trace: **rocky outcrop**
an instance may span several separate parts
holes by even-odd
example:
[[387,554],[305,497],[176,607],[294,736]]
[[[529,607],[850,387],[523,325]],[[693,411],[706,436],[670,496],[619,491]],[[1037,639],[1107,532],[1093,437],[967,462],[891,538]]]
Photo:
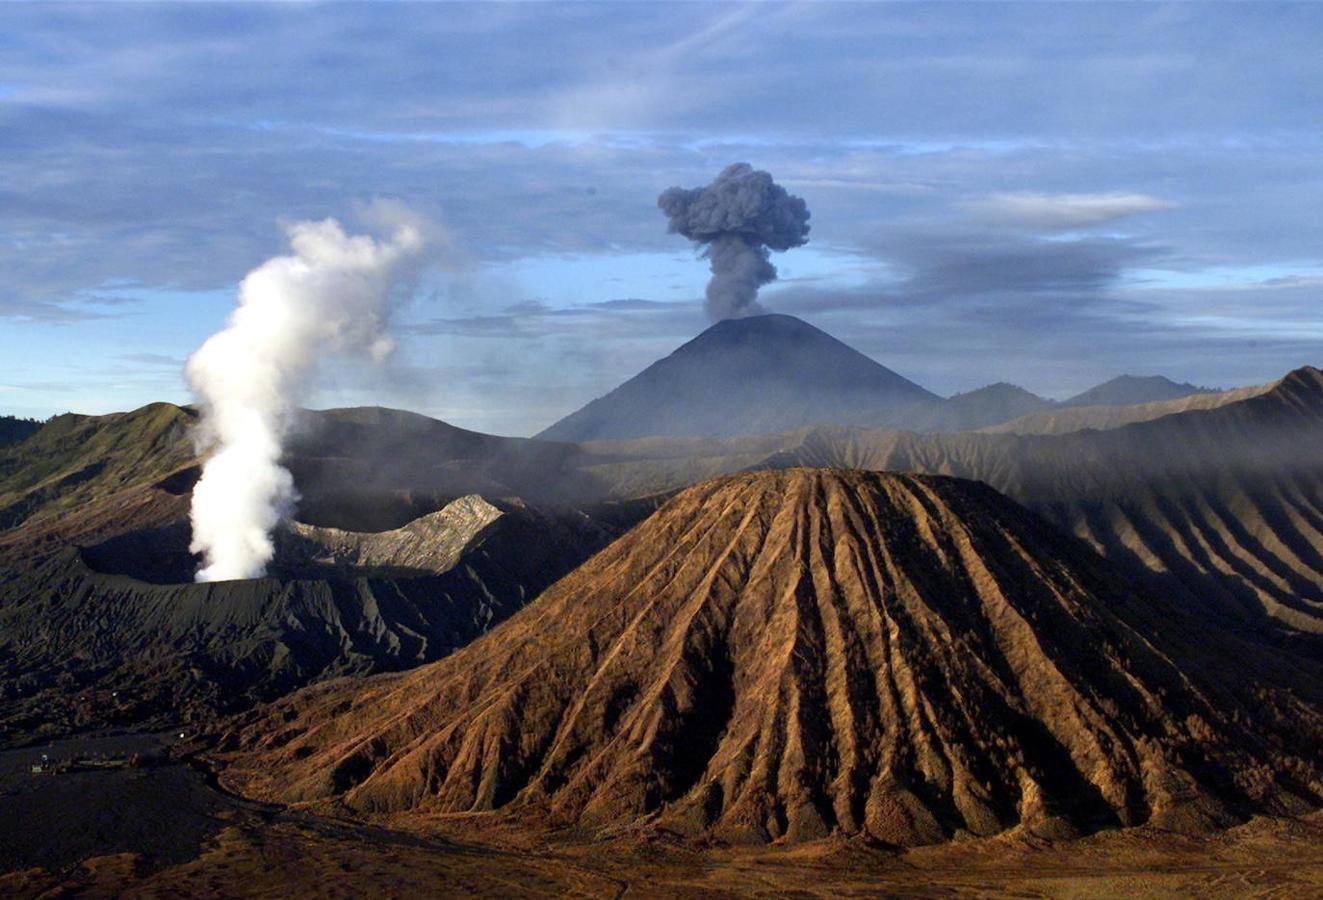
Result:
[[501,511],[478,495],[468,495],[451,502],[439,511],[418,518],[400,528],[382,532],[356,532],[289,522],[277,535],[282,563],[288,567],[304,565],[343,570],[367,569],[371,570],[437,574],[453,568],[465,550],[502,515]]

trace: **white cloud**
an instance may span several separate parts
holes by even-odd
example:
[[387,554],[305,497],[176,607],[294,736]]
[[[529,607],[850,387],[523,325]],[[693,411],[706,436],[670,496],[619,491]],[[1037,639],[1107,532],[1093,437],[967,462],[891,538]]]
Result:
[[1087,227],[1142,213],[1160,211],[1172,208],[1172,204],[1150,195],[1139,193],[1080,193],[1054,194],[1025,192],[1021,193],[999,193],[965,203],[966,209],[981,218],[994,222],[1032,227],[1057,229]]

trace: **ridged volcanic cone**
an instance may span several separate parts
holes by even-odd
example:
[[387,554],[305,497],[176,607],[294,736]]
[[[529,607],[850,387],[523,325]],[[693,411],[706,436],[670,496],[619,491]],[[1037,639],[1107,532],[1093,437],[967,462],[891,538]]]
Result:
[[1277,686],[1317,674],[1135,591],[1090,549],[980,483],[938,477],[793,468],[723,478],[688,489],[497,629],[449,658],[412,672],[316,686],[247,717],[220,746],[224,783],[249,795],[286,802],[335,800],[362,814],[496,812],[600,833],[650,827],[728,841],[806,840],[838,831],[902,846],[934,842],[963,833],[988,835],[1019,825],[1050,838],[1141,822],[1185,829],[1218,828],[1254,812],[1293,813],[1318,805],[1323,724],[1316,698]]

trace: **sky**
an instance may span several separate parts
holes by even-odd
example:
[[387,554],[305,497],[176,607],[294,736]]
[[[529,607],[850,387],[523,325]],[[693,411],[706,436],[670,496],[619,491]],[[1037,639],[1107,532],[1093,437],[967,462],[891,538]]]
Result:
[[183,360],[225,322],[243,274],[286,249],[285,223],[331,217],[358,231],[374,201],[398,200],[436,225],[431,265],[395,318],[398,353],[379,370],[328,364],[308,405],[378,404],[413,409],[483,432],[532,435],[701,332],[707,267],[687,241],[667,233],[656,195],[671,185],[702,186],[730,162],[750,162],[809,203],[810,244],[773,257],[782,277],[759,295],[767,311],[798,315],[931,390],[948,394],[1004,380],[1061,398],[1119,374],[1159,374],[1212,387],[1262,383],[1323,357],[1323,4],[815,4],[186,4],[0,5],[0,414],[110,413],[157,400],[188,402]]

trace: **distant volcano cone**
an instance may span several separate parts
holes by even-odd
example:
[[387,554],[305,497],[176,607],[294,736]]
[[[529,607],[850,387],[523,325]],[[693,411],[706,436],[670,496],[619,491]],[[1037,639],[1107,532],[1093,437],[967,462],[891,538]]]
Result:
[[895,413],[941,402],[940,398],[806,322],[787,315],[764,315],[721,321],[616,388],[538,434],[539,439],[575,442],[640,438],[647,436],[723,436],[774,433],[820,424],[873,426],[883,424]]
[[[1272,687],[1274,660],[1251,645],[1212,642],[1193,624],[1147,604],[1094,553],[983,485],[948,478],[800,469],[727,477],[686,490],[501,627],[447,659],[407,674],[316,686],[255,715],[222,744],[223,782],[250,795],[289,802],[335,798],[362,813],[503,811],[536,822],[606,831],[654,827],[725,841],[807,840],[837,831],[904,846],[965,834],[988,835],[1019,825],[1052,838],[1143,821],[1188,830],[1225,825],[1253,811],[1298,812],[1318,803],[1322,719],[1316,706]],[[1253,668],[1256,681],[1218,685],[1218,680]]]

